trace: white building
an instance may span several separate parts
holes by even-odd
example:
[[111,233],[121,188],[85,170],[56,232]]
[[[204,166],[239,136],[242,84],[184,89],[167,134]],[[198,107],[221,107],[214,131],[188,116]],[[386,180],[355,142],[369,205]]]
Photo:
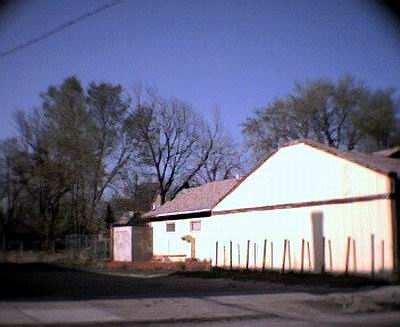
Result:
[[182,240],[182,236],[191,235],[196,239],[196,259],[211,259],[214,264],[238,267],[263,267],[265,246],[265,268],[287,269],[322,270],[339,272],[343,271],[382,274],[390,274],[396,270],[398,261],[399,196],[400,159],[394,159],[399,152],[385,152],[372,155],[344,152],[307,140],[300,140],[282,147],[244,178],[211,183],[185,191],[174,199],[144,216],[153,226],[153,255],[181,259],[190,257],[190,244]]

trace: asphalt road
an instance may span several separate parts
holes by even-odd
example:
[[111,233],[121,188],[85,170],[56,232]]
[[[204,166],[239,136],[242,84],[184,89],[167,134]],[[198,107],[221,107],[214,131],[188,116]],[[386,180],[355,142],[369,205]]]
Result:
[[[166,327],[179,325],[188,327],[197,326],[226,327],[269,326],[397,326],[400,321],[400,311],[381,309],[379,304],[384,301],[391,305],[400,304],[400,288],[396,286],[379,287],[375,285],[347,288],[327,287],[314,282],[310,284],[298,283],[280,283],[276,281],[233,280],[225,278],[205,278],[176,275],[168,275],[150,278],[115,275],[105,273],[63,268],[54,265],[41,263],[13,264],[0,264],[0,326],[13,326],[21,324],[35,325],[90,326],[159,326]],[[350,306],[346,309],[341,305],[347,301]],[[378,308],[380,312],[369,312]]]
[[288,292],[305,292],[317,294],[327,294],[335,291],[335,289],[316,285],[287,285],[265,281],[234,281],[227,279],[220,279],[198,278],[171,275],[152,278],[137,278],[129,276],[120,276],[59,267],[55,265],[40,263],[16,264],[0,264],[0,300],[22,300],[41,301],[107,299],[146,298],[188,296],[195,297],[218,295],[231,295],[281,293]]

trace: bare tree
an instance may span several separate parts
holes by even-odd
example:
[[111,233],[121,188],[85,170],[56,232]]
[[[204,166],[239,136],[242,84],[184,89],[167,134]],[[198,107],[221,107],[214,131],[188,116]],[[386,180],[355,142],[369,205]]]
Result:
[[237,177],[243,173],[243,169],[242,156],[237,145],[233,140],[230,134],[226,130],[219,109],[215,109],[212,121],[212,132],[205,135],[206,144],[213,144],[212,149],[207,159],[194,178],[194,183],[200,184]]
[[220,136],[219,122],[212,128],[193,110],[190,104],[175,98],[167,99],[163,98],[152,90],[148,91],[144,94],[136,89],[136,103],[129,120],[130,135],[139,149],[139,154],[142,164],[147,165],[154,173],[159,185],[161,203],[165,203],[166,199],[173,198],[190,183],[195,181],[200,172],[205,169],[211,174],[211,164],[210,159],[214,157],[214,163],[218,165],[217,153],[222,144],[218,144]]

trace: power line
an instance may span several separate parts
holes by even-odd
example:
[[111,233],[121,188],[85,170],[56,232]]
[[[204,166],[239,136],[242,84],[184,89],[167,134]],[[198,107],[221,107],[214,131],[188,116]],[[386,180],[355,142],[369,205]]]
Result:
[[18,51],[28,47],[49,37],[60,32],[69,27],[85,20],[90,17],[95,15],[103,11],[111,8],[123,2],[123,0],[117,0],[97,8],[73,19],[45,33],[37,37],[27,41],[15,47],[0,53],[0,58],[2,58],[12,54]]

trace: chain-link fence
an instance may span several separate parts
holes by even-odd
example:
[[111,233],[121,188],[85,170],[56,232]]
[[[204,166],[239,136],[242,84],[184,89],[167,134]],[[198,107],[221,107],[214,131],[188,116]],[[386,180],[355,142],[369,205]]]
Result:
[[92,235],[72,234],[66,236],[66,251],[69,257],[74,258],[78,257],[85,258],[93,260],[102,260],[109,259],[111,251],[110,246],[110,239],[100,235],[96,234]]

